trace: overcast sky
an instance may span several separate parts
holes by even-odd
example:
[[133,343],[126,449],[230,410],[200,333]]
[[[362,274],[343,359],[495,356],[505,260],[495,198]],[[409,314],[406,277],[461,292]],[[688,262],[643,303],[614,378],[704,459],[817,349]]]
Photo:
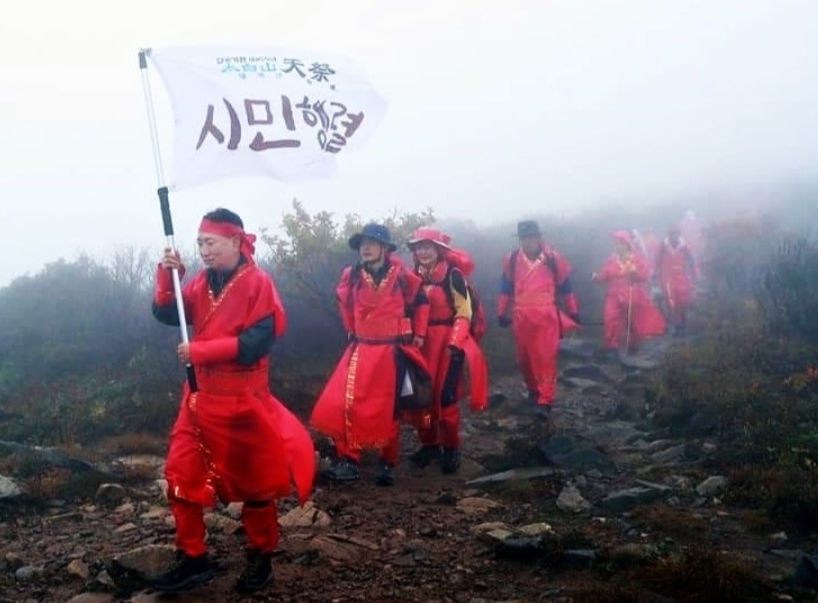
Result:
[[[368,218],[380,216],[394,208],[410,211],[433,205],[441,216],[470,216],[482,223],[538,211],[572,214],[612,198],[630,198],[634,204],[714,188],[746,187],[815,174],[818,151],[818,0],[516,0],[464,2],[457,0],[306,2],[251,0],[231,3],[155,0],[132,2],[18,1],[0,24],[0,141],[4,234],[0,239],[0,285],[61,256],[72,258],[82,249],[100,257],[123,243],[162,248],[163,236],[137,57],[138,48],[183,44],[266,44],[323,50],[355,59],[390,106],[386,118],[363,151],[341,158],[336,179],[290,186],[270,180],[230,180],[174,195],[171,200],[179,243],[192,244],[201,214],[221,204],[239,211],[251,232],[262,226],[276,228],[294,196],[312,210],[356,211]],[[172,129],[168,98],[157,77],[154,86],[161,138],[169,158]]]

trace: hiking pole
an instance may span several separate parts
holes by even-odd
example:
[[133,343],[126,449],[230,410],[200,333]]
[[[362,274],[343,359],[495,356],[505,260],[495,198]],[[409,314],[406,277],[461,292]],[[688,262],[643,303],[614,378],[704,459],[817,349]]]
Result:
[[633,284],[629,284],[628,306],[627,321],[626,346],[626,353],[630,348],[631,329],[632,317],[632,300]]

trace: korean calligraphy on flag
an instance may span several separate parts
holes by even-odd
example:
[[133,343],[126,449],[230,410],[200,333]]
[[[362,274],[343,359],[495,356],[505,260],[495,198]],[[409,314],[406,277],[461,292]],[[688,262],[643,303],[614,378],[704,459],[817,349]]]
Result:
[[369,84],[357,66],[343,57],[276,47],[244,47],[191,46],[152,49],[145,51],[148,59],[155,67],[170,98],[174,122],[172,171],[169,184],[172,189],[179,190],[238,176],[256,176],[291,182],[327,178],[334,174],[339,156],[363,147],[386,113],[386,102]]

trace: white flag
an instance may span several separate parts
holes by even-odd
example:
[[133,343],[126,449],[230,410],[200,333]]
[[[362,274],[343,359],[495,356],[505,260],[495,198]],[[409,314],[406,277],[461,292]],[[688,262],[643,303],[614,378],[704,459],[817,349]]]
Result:
[[169,188],[178,190],[237,176],[255,176],[293,182],[331,177],[335,173],[337,157],[362,146],[384,116],[387,104],[366,81],[360,71],[351,61],[332,55],[268,46],[227,47],[209,46],[150,48],[144,52],[160,75],[170,98],[174,121],[174,150]]

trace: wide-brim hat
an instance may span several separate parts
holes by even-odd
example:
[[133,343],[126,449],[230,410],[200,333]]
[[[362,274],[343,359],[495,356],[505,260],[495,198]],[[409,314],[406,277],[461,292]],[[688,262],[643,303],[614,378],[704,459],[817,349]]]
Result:
[[533,220],[525,220],[519,222],[517,226],[517,238],[532,237],[538,237],[542,236],[542,233],[537,222]]
[[424,241],[427,241],[447,250],[451,249],[450,245],[451,241],[451,237],[438,230],[426,227],[415,229],[407,243],[410,248],[414,245]]
[[388,248],[390,251],[394,251],[398,248],[392,241],[391,234],[389,230],[385,225],[373,223],[369,223],[364,226],[361,231],[351,236],[349,240],[349,245],[351,249],[358,250],[364,238],[368,238],[374,240]]

